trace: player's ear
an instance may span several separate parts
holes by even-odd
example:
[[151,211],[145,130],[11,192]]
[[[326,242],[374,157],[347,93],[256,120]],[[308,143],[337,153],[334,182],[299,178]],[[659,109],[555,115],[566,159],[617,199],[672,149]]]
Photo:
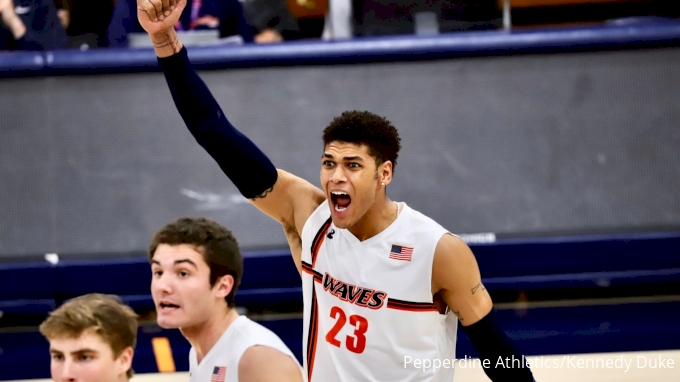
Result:
[[215,296],[221,299],[225,298],[231,292],[234,287],[235,280],[234,280],[233,276],[229,275],[225,275],[217,280],[213,288],[214,292],[215,292]]
[[116,360],[117,374],[122,375],[126,374],[132,366],[132,361],[134,354],[134,350],[130,347],[126,347],[121,353]]
[[393,163],[390,161],[386,161],[378,166],[378,179],[382,186],[386,186],[392,181]]

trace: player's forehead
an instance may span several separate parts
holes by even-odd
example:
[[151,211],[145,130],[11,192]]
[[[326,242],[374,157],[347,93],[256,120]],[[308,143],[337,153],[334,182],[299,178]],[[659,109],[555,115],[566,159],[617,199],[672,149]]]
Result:
[[207,265],[202,252],[203,248],[190,244],[178,244],[174,245],[162,243],[158,245],[151,260],[152,266],[175,266],[182,265],[195,267],[199,269]]
[[340,160],[347,157],[358,157],[365,160],[370,157],[370,149],[368,145],[361,143],[352,143],[340,141],[332,141],[325,145],[323,152],[322,157]]
[[94,329],[88,329],[76,336],[66,334],[49,339],[50,352],[55,353],[61,353],[65,355],[79,353],[112,353],[111,345],[100,334],[96,333]]

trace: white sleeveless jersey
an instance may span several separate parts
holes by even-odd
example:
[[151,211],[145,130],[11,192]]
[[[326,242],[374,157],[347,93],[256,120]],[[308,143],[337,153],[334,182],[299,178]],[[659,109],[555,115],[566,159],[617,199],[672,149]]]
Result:
[[[434,306],[431,285],[434,251],[441,237],[449,232],[431,219],[403,204],[402,211],[390,226],[375,236],[361,242],[347,230],[337,228],[332,224],[328,202],[323,202],[305,223],[302,234],[302,272],[304,305],[304,325],[303,340],[305,377],[309,382],[400,381],[452,381],[458,319],[452,314],[440,314]],[[423,369],[423,363],[436,359],[449,367]]]
[[190,366],[190,382],[235,382],[239,380],[238,373],[238,367],[241,357],[249,347],[259,345],[272,347],[293,358],[298,365],[298,361],[280,338],[270,330],[244,316],[239,316],[227,329],[198,365],[195,349],[191,348],[189,356]]

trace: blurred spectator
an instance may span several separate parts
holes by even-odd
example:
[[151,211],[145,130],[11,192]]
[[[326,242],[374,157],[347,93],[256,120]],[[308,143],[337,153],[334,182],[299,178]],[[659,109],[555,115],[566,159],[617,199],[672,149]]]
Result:
[[67,41],[67,36],[59,21],[56,8],[51,0],[0,0],[0,50],[50,50],[63,48]]
[[246,21],[243,8],[241,4],[238,0],[187,0],[187,4],[178,22],[175,27],[176,31],[199,30],[219,30],[219,36],[223,38],[231,36],[239,35],[243,38],[244,42],[253,42],[253,34],[250,26]]
[[323,34],[323,39],[333,39],[350,38],[356,36],[373,36],[399,34],[434,34],[438,33],[468,30],[494,29],[502,26],[502,13],[496,0],[330,0],[329,8]]
[[69,39],[69,47],[83,50],[91,48],[106,47],[110,45],[108,39],[107,30],[111,22],[116,0],[56,0],[59,8],[59,16],[61,23],[65,26]]
[[299,38],[300,32],[298,24],[295,18],[287,8],[286,0],[245,0],[243,5],[244,9],[244,13],[248,22],[254,28],[254,41],[257,43],[262,43],[279,42],[285,40],[293,40]]
[[[253,42],[253,31],[251,26],[247,23],[241,3],[237,0],[187,0],[187,4],[175,28],[178,32],[185,31],[215,30],[220,38],[225,38],[238,36],[245,42]],[[113,12],[113,16],[107,32],[110,46],[114,47],[141,46],[137,38],[135,43],[128,34],[143,34],[144,41],[148,40],[146,33],[139,24],[137,17],[137,9],[136,0],[117,0]]]
[[55,4],[57,8],[57,13],[60,23],[65,31],[67,29],[70,22],[70,12],[68,11],[68,7],[67,0],[55,0]]

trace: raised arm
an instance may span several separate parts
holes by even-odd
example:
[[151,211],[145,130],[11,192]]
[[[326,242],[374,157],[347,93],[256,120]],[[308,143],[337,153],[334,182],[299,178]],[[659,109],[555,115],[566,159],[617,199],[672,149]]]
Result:
[[[448,307],[454,312],[459,319],[466,333],[478,352],[481,360],[486,361],[484,371],[491,380],[495,382],[501,381],[528,382],[534,381],[530,368],[525,364],[521,354],[497,323],[494,316],[492,300],[482,282],[477,262],[472,252],[465,242],[453,235],[445,235],[440,239],[435,252],[432,283],[433,292],[439,293]],[[525,366],[519,368],[518,362]],[[513,357],[519,361],[512,362]]]
[[[266,156],[254,143],[235,128],[227,119],[208,88],[198,75],[189,61],[186,51],[173,27],[186,5],[186,0],[138,0],[138,18],[142,26],[149,34],[176,106],[186,125],[199,144],[208,152],[243,195],[247,198],[259,209],[282,224],[292,248],[298,243],[304,222],[324,199],[323,192],[303,179],[276,168]],[[294,251],[293,255],[299,269],[299,254]]]

